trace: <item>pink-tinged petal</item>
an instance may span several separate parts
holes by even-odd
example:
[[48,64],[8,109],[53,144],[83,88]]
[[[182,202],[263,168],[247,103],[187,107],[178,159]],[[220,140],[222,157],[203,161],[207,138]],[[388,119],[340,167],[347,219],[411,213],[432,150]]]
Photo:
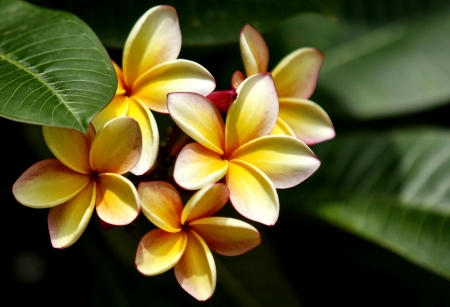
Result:
[[279,97],[292,97],[308,99],[314,92],[324,57],[322,53],[316,49],[312,48],[301,48],[288,55],[276,66],[272,72],[275,84]]
[[86,228],[90,220],[95,206],[96,194],[95,181],[91,179],[91,182],[78,194],[67,202],[50,209],[48,217],[48,225],[52,246],[55,248],[64,248],[68,247],[77,241]]
[[234,150],[246,143],[261,136],[268,135],[273,129],[277,121],[279,105],[278,99],[271,75],[267,73],[254,75],[246,79],[237,90],[238,96],[236,101],[231,105],[227,116],[225,132],[226,148],[225,150],[227,155],[231,155]]
[[92,172],[89,162],[90,141],[86,135],[78,131],[71,129],[47,126],[43,126],[43,136],[48,147],[59,161],[68,167],[77,172],[85,174]]
[[208,247],[202,238],[198,234],[193,231],[187,231],[187,245],[184,254],[174,268],[176,279],[183,289],[199,301],[204,301],[211,297],[214,292],[216,284],[216,269],[213,257]]
[[127,115],[129,107],[129,98],[124,95],[116,95],[110,103],[101,111],[96,115],[92,121],[96,131],[100,131],[107,122],[114,118]]
[[135,262],[137,269],[143,274],[149,276],[160,274],[169,270],[177,264],[185,251],[187,243],[187,234],[183,231],[176,233],[169,233],[159,229],[155,229],[146,234],[141,240],[138,246]]
[[191,92],[200,94],[206,96],[214,90],[215,86],[215,81],[211,74],[202,66],[194,62],[186,60],[176,60],[163,63],[153,68],[139,78],[135,83],[132,89],[132,96],[144,103],[149,109],[163,113],[168,113],[167,106],[167,94],[174,92]]
[[245,79],[245,77],[242,72],[238,71],[235,71],[232,76],[231,81],[231,85],[232,89],[236,90],[239,86]]
[[205,147],[219,154],[223,154],[224,140],[224,124],[220,113],[211,101],[201,95],[193,93],[172,93],[168,95],[168,108],[170,115],[174,121],[185,133]]
[[181,48],[181,32],[179,26],[178,17],[176,11],[172,6],[155,6],[149,10],[136,22],[127,39],[125,44],[123,56],[123,68],[125,83],[131,88],[135,81],[148,70],[161,63],[172,60],[177,58]]
[[229,169],[226,178],[227,185],[230,191],[230,201],[237,211],[246,218],[259,222],[266,225],[274,225],[278,218],[279,212],[279,202],[277,193],[274,186],[268,177],[261,171],[247,162],[239,160],[232,160],[229,164]]
[[279,117],[278,116],[277,122],[274,128],[271,133],[272,134],[276,134],[287,135],[292,137],[296,137],[295,133],[292,130],[286,122]]
[[217,183],[208,186],[196,192],[190,199],[184,208],[181,218],[181,223],[184,224],[200,218],[211,216],[220,210],[227,202],[229,198],[229,191],[226,185],[222,183]]
[[167,232],[173,233],[181,231],[182,226],[180,222],[183,206],[181,198],[177,190],[171,184],[161,181],[153,181],[151,182],[141,182],[138,187],[138,192],[141,203],[141,207],[142,211],[145,215],[153,224]]
[[136,165],[140,158],[142,150],[142,137],[141,130],[138,123],[132,117],[117,117],[106,123],[104,127],[98,132],[92,143],[89,159],[92,169],[102,173],[108,173],[106,172],[121,174],[128,172]]
[[260,244],[261,238],[259,233],[256,228],[247,223],[233,218],[217,217],[207,217],[190,222],[188,227],[198,233],[207,244],[209,248],[220,254],[227,256],[234,256],[242,254],[252,249]]
[[17,201],[23,205],[34,208],[47,208],[59,205],[69,200],[79,193],[90,181],[90,175],[76,172],[66,166],[56,159],[47,159],[39,162],[33,165],[22,174],[13,185],[12,191]]
[[96,210],[99,217],[105,222],[112,225],[126,225],[131,223],[138,216],[140,209],[138,192],[132,183],[123,176],[111,173],[103,173],[98,176],[97,181],[97,187]]
[[159,134],[157,124],[153,114],[149,111],[147,107],[140,102],[133,99],[131,99],[128,115],[136,120],[140,126],[142,137],[142,153],[139,161],[131,171],[134,175],[141,175],[149,171],[154,165],[158,154],[159,144]]
[[255,140],[246,144],[235,151],[232,158],[247,162],[257,168],[270,178],[276,188],[289,188],[295,186],[309,177],[319,168],[320,162],[308,146],[302,142],[292,137],[283,135],[270,135]]
[[220,155],[212,151],[197,143],[192,143],[185,146],[180,153],[177,158],[174,169],[174,178],[177,183],[184,188],[190,190],[195,190],[200,189],[221,179],[226,174],[228,167],[228,161],[221,159]]
[[116,74],[118,80],[118,84],[116,92],[116,95],[122,95],[126,93],[126,87],[122,70],[121,69],[114,61],[112,61]]
[[267,72],[267,70],[269,59],[269,51],[267,46],[263,38],[254,28],[247,24],[243,28],[240,35],[240,48],[243,61],[247,76],[250,76],[258,73],[262,73]]
[[[320,106],[313,102],[305,99],[285,98],[280,98],[280,108],[279,117],[285,121],[293,131],[298,139],[309,145],[316,144],[326,140],[332,139],[335,135],[335,131],[332,123],[328,115]],[[272,134],[276,134],[273,131]]]

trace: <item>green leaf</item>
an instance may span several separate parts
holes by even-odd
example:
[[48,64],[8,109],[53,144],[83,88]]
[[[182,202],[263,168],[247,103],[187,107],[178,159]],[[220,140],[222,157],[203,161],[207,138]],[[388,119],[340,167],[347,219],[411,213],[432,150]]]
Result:
[[[300,1],[280,0],[271,0],[257,1],[253,0],[207,1],[198,0],[182,1],[168,0],[165,4],[174,6],[178,12],[183,38],[183,46],[214,45],[238,41],[241,28],[246,24],[250,23],[259,30],[263,32],[278,26],[280,22],[297,14],[309,11],[320,12],[326,12],[318,0],[304,0]],[[76,1],[72,0],[33,0],[32,2],[49,7],[67,10],[77,15],[89,24],[108,47],[123,48],[125,40],[134,24],[143,13],[152,7],[161,4],[161,2],[152,0],[131,0],[126,2],[101,0],[96,1],[80,0]]]
[[296,193],[295,198],[305,200],[302,208],[331,223],[383,246],[420,265],[450,280],[450,130],[418,129],[407,131],[396,131],[388,133],[364,134],[357,136],[345,136],[314,148],[322,163],[321,170],[296,190],[282,192],[282,203],[291,203],[287,207],[292,209],[292,193]]
[[334,99],[338,100],[342,108],[354,117],[364,119],[392,116],[410,113],[439,106],[448,103],[450,96],[450,63],[447,59],[447,51],[450,47],[450,43],[444,34],[450,31],[450,9],[443,14],[435,15],[430,18],[423,18],[416,22],[410,23],[394,23],[363,35],[355,39],[325,52],[326,59],[320,79],[320,86]]
[[72,128],[86,133],[90,120],[111,100],[116,90],[117,82],[114,69],[107,53],[98,39],[86,24],[76,17],[68,13],[42,9],[24,2],[3,0],[0,4],[0,116],[13,120],[30,123]]

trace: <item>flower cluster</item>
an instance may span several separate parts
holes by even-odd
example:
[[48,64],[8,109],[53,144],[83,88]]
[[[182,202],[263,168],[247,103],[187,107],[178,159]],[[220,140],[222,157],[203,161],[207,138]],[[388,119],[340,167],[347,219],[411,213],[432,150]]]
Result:
[[[177,58],[181,48],[181,34],[175,9],[169,6],[157,6],[146,12],[134,26],[125,44],[121,68],[114,62],[119,85],[115,97],[94,119],[87,135],[68,129],[44,126],[43,132],[46,143],[56,158],[38,162],[25,171],[13,186],[13,193],[19,203],[34,208],[49,208],[48,225],[52,245],[56,248],[65,248],[76,242],[86,227],[95,208],[100,220],[111,225],[127,225],[138,217],[140,210],[158,228],[150,231],[140,241],[135,259],[137,268],[143,275],[156,275],[173,268],[178,282],[190,294],[199,300],[206,300],[213,294],[216,283],[216,270],[211,250],[223,255],[232,256],[244,253],[259,245],[261,239],[257,229],[245,222],[233,218],[213,216],[229,201],[243,217],[267,225],[275,225],[279,214],[279,202],[276,190],[293,187],[309,177],[318,169],[320,162],[308,146],[334,137],[334,129],[328,116],[319,106],[308,99],[314,90],[323,59],[321,52],[311,48],[302,48],[285,57],[271,73],[267,73],[268,49],[261,35],[248,24],[243,28],[240,38],[240,47],[247,77],[237,71],[231,78],[232,89],[214,92],[215,82],[211,74],[199,64]],[[180,141],[176,134],[165,146],[175,145],[159,152],[159,131],[152,111],[169,114],[178,129],[187,135]],[[169,155],[176,156],[175,163],[165,169],[167,180],[152,180],[151,175]],[[184,207],[180,193],[196,191]]]

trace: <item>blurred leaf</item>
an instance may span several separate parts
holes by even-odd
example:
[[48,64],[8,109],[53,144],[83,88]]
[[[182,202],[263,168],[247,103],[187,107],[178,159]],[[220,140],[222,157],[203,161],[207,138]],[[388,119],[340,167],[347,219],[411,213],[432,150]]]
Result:
[[332,49],[326,52],[326,59],[320,79],[320,85],[329,95],[338,100],[344,110],[354,117],[364,119],[399,115],[418,111],[446,104],[450,96],[450,66],[447,51],[450,47],[450,41],[447,34],[450,30],[450,10],[445,13],[437,15],[412,23],[394,23],[366,34]]
[[9,119],[30,123],[71,128],[86,132],[91,118],[111,100],[116,90],[117,82],[114,69],[107,53],[94,33],[80,20],[71,14],[44,9],[19,1],[2,0],[0,6],[0,115]]
[[323,2],[336,18],[338,22],[316,14],[305,14],[288,21],[279,28],[265,35],[271,54],[271,67],[274,67],[279,60],[288,53],[298,48],[309,46],[317,48],[325,53],[325,60],[314,100],[319,103],[333,116],[339,115],[345,118],[369,119],[402,115],[438,107],[450,101],[450,64],[447,53],[450,46],[449,32],[450,26],[450,2],[446,0],[416,0],[412,1],[392,0],[369,1],[351,0],[329,0]]
[[[184,45],[212,45],[238,41],[241,28],[246,24],[250,23],[259,30],[264,32],[275,27],[282,21],[297,14],[309,11],[326,12],[319,0],[301,0],[296,1],[284,0],[269,0],[259,1],[251,0],[211,1],[199,0],[181,1],[169,0],[163,4],[175,6],[178,12]],[[128,2],[100,0],[96,1],[80,0],[35,0],[31,2],[48,7],[67,10],[77,15],[91,26],[106,46],[122,49],[127,36],[134,24],[143,13],[152,7],[161,4],[161,2],[152,0],[132,0]]]
[[296,199],[303,199],[305,204],[301,209],[306,209],[329,222],[383,246],[436,273],[450,279],[450,203],[450,130],[420,129],[413,131],[397,131],[389,133],[352,136],[345,136],[314,148],[322,162],[322,166],[319,172],[295,190],[282,192],[284,204],[294,197],[291,193],[296,193]]

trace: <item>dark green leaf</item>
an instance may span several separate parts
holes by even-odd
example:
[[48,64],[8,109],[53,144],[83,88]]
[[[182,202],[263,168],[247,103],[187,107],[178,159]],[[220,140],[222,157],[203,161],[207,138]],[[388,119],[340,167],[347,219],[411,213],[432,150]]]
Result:
[[24,2],[3,0],[0,4],[0,115],[9,119],[30,123],[71,128],[86,132],[89,124],[94,115],[111,100],[116,90],[117,80],[112,64],[107,53],[96,36],[84,22],[69,13],[60,12],[42,9]]
[[[316,152],[322,161],[321,170],[296,190],[282,192],[285,198],[284,203],[292,203],[286,196],[296,192],[296,198],[304,200],[305,208],[314,214],[355,234],[373,241],[449,279],[450,276],[450,131],[446,130],[423,129],[414,131],[398,131],[390,133],[341,137],[316,148]],[[307,185],[315,185],[313,189]]]
[[[281,0],[271,0],[257,1],[253,0],[209,1],[200,0],[180,1],[168,0],[165,4],[174,6],[178,12],[184,45],[212,45],[238,41],[241,28],[248,23],[263,32],[278,26],[280,22],[288,18],[307,11],[324,12],[324,8],[320,4],[318,0],[303,0],[299,1]],[[33,0],[32,2],[49,7],[67,10],[77,15],[89,24],[108,47],[123,48],[125,40],[134,24],[143,13],[152,7],[161,4],[161,2],[150,0],[131,0],[126,2],[101,0],[97,1],[79,0]]]

